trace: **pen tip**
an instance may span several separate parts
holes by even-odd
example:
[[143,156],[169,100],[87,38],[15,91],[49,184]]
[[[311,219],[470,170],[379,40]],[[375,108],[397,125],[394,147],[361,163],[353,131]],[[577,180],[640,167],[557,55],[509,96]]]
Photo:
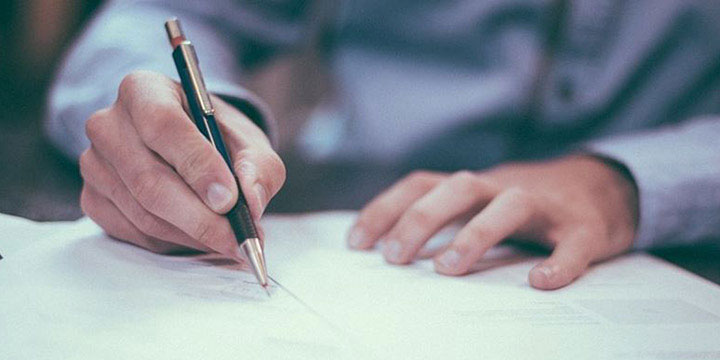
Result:
[[263,287],[263,288],[268,296],[269,297],[271,297],[270,290],[269,292],[268,285],[266,284],[261,286]]

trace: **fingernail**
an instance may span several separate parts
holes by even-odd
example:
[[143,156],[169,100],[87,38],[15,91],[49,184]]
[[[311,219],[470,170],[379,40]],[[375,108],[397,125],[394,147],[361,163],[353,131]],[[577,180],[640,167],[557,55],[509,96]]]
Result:
[[455,249],[450,249],[442,254],[437,260],[437,263],[443,267],[449,269],[453,269],[457,267],[461,260],[461,256]]
[[208,188],[207,193],[207,198],[208,204],[215,212],[221,211],[227,206],[232,199],[232,194],[230,190],[222,184],[218,183],[211,183]]
[[400,242],[396,240],[390,240],[385,242],[385,245],[383,249],[384,256],[388,261],[396,263],[401,261],[401,256],[402,248]]
[[348,236],[348,244],[353,248],[358,248],[362,246],[366,242],[367,236],[366,232],[362,228],[355,226],[350,232]]
[[239,169],[240,175],[241,177],[250,181],[254,181],[255,178],[257,174],[257,170],[256,166],[252,163],[248,161],[242,161],[240,164]]
[[553,272],[549,267],[545,266],[539,266],[541,267],[537,267],[535,270],[544,276],[548,279],[552,276]]
[[550,280],[552,277],[554,272],[551,268],[543,265],[544,266],[537,266],[530,272],[529,277],[530,282],[533,286],[541,288],[547,288],[550,284]]
[[258,205],[257,214],[259,217],[264,211],[264,209],[267,203],[267,193],[265,189],[261,184],[257,183],[257,184],[253,185],[253,191],[255,194]]

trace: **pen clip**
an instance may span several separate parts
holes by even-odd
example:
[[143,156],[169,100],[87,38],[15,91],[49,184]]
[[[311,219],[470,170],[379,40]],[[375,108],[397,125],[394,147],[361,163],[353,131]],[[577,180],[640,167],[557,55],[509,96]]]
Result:
[[195,101],[204,115],[211,115],[215,113],[199,67],[199,62],[194,47],[190,41],[186,39],[183,32],[178,19],[174,18],[166,21],[165,26],[167,33],[172,45],[175,47],[174,51],[179,51],[183,59],[185,64],[189,82],[192,89],[192,94],[187,94],[193,97]]
[[211,115],[215,113],[199,67],[197,57],[192,44],[188,42],[189,43],[181,43],[178,47],[186,61],[188,68],[187,67],[190,83],[193,89],[193,95],[204,115]]

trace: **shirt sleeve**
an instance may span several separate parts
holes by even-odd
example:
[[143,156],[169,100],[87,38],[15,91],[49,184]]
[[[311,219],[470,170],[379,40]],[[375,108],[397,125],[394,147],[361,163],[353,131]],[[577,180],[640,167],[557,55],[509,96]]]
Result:
[[639,249],[695,243],[705,240],[720,238],[720,116],[707,116],[690,120],[677,125],[667,126],[643,133],[614,137],[591,143],[587,148],[592,153],[615,160],[627,167],[636,183],[639,197],[639,224],[634,247]]
[[177,17],[181,20],[183,29],[195,46],[208,90],[237,107],[263,129],[273,141],[273,119],[265,103],[249,91],[240,86],[243,71],[282,51],[289,51],[301,43],[304,34],[306,2],[298,1],[272,2],[253,2],[249,5],[227,0],[185,1],[161,0],[147,1],[120,1],[110,2],[100,10],[66,56],[52,85],[48,101],[45,129],[50,140],[69,158],[76,159],[90,145],[84,131],[85,120],[94,112],[112,104],[116,97],[118,87],[123,77],[134,70],[151,70],[178,79],[171,55],[171,49],[165,34],[164,23],[168,18]]

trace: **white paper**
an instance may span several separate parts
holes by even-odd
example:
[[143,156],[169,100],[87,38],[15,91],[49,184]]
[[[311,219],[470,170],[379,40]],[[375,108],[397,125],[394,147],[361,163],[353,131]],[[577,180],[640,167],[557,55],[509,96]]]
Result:
[[[478,267],[482,270],[465,277],[444,277],[433,272],[430,260],[419,260],[407,267],[387,265],[377,251],[366,252],[347,250],[344,239],[355,213],[326,213],[300,216],[274,216],[263,220],[267,234],[266,251],[269,273],[293,294],[275,286],[269,299],[250,275],[212,257],[162,257],[106,237],[95,225],[86,220],[73,225],[61,224],[53,236],[29,223],[23,235],[30,238],[36,230],[45,238],[10,253],[0,264],[0,353],[14,359],[124,359],[165,358],[182,359],[303,358],[496,359],[517,358],[591,359],[720,358],[720,287],[645,254],[628,255],[594,267],[572,286],[552,292],[534,290],[527,283],[527,271],[540,260],[501,247],[493,249]],[[433,240],[436,248],[452,236],[451,229]],[[6,240],[4,234],[0,238],[0,252]]]

